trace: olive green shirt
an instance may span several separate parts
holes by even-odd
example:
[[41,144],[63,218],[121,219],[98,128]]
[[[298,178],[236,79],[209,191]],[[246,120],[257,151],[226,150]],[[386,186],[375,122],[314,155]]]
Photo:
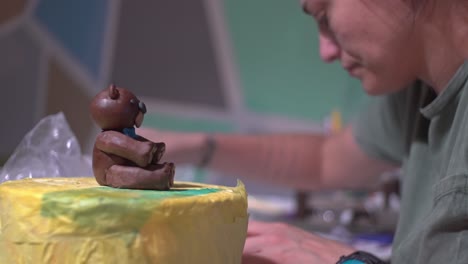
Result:
[[378,98],[371,105],[356,121],[353,126],[353,131],[359,146],[370,156],[402,165],[403,169],[400,216],[393,246],[392,263],[463,263],[468,264],[468,60],[459,69],[444,90],[437,96],[431,88],[419,82],[400,92]]

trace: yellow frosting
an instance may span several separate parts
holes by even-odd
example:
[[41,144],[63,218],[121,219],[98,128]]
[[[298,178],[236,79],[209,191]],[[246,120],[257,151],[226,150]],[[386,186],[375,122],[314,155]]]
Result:
[[247,194],[241,181],[236,187],[229,187],[178,182],[171,191],[124,190],[99,186],[93,178],[48,178],[46,179],[29,179],[6,182],[0,185],[0,263],[139,263],[190,264],[224,263],[240,263],[247,230]]

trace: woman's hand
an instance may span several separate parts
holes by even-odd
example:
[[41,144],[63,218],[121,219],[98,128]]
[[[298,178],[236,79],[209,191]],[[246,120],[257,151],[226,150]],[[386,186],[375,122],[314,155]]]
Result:
[[279,223],[266,223],[251,221],[249,223],[246,243],[244,249],[242,264],[309,264],[314,263],[327,264],[325,263],[335,264],[341,256],[350,254],[355,251],[353,248],[335,241],[324,238],[285,224]]

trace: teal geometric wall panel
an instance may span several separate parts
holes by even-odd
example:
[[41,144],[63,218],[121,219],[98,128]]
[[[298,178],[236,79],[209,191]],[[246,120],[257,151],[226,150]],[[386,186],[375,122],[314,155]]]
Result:
[[108,13],[108,0],[40,0],[34,14],[49,32],[50,31],[75,58],[84,66],[94,79],[100,78],[100,69],[101,55],[103,48],[104,31],[106,27],[106,21]]
[[326,64],[321,61],[318,50],[318,42],[316,25],[312,18],[303,14],[299,1],[269,0],[224,0],[224,11],[233,44],[233,50],[247,108],[254,112],[284,116],[319,122],[333,110],[338,109],[345,113],[349,113],[357,107],[365,96],[358,82],[353,80],[341,68],[339,64]]
[[163,130],[172,130],[184,132],[188,131],[211,132],[234,132],[235,128],[233,124],[226,121],[216,121],[200,118],[195,118],[183,117],[154,112],[152,113],[148,113],[145,115],[145,119],[142,125],[146,127],[151,127]]

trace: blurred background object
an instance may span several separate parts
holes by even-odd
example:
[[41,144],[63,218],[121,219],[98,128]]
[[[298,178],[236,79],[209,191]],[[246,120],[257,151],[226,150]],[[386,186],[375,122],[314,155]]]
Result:
[[[16,0],[0,2],[0,77],[3,102],[0,106],[0,119],[4,127],[0,141],[0,162],[4,162],[27,132],[44,116],[63,111],[85,154],[90,154],[97,130],[89,116],[88,107],[90,99],[111,82],[130,89],[146,102],[148,111],[143,125],[150,127],[183,131],[232,132],[252,133],[261,132],[328,132],[338,130],[353,117],[367,100],[358,82],[352,79],[336,64],[325,64],[319,59],[316,23],[309,17],[302,15],[299,2],[279,0],[199,0],[187,1],[153,0],[126,1],[118,0]],[[365,193],[355,201],[356,195],[342,192],[310,195],[299,190],[287,190],[244,180],[250,194],[252,216],[271,220],[280,215],[282,220],[298,217],[298,225],[315,221],[309,217],[321,215],[323,230],[330,231],[330,223],[334,225],[339,221],[344,208],[334,209],[334,202],[353,210],[350,220],[360,215],[360,222],[370,220],[360,206],[369,194]],[[192,168],[178,168],[177,178],[230,185],[243,175],[230,177]]]
[[278,0],[239,1],[199,0],[186,2],[176,2],[168,0],[113,1],[30,0],[0,2],[0,77],[4,101],[1,106],[0,119],[10,127],[2,132],[0,156],[4,158],[9,155],[25,133],[44,116],[63,110],[85,151],[90,151],[95,129],[88,115],[88,99],[111,82],[131,89],[147,101],[149,112],[145,125],[165,129],[237,132],[276,131],[322,131],[322,122],[335,108],[343,114],[345,120],[349,120],[366,99],[358,84],[335,64],[328,65],[320,62],[314,21],[302,14],[298,3]]

